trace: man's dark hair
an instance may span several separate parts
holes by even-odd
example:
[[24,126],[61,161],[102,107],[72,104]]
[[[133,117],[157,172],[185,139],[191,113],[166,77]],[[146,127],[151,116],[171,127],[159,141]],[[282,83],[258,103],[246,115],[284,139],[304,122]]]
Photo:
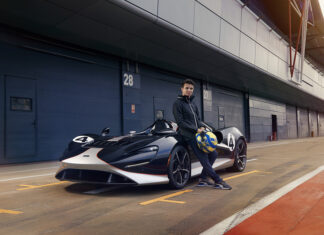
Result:
[[189,79],[185,79],[182,83],[182,87],[184,87],[185,84],[190,84],[194,86],[195,86],[195,84],[193,80]]

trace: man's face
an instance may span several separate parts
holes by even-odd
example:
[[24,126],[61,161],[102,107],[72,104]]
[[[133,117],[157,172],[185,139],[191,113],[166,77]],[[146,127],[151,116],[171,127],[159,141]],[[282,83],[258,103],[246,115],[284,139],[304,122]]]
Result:
[[194,90],[194,86],[191,84],[187,84],[186,82],[182,88],[181,87],[182,95],[184,96],[188,96],[190,97],[192,95]]

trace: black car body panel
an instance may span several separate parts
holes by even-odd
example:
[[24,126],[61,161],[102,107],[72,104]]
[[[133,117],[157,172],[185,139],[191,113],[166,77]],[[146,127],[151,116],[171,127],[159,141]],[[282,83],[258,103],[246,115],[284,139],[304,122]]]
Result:
[[[129,184],[140,185],[169,183],[168,168],[171,154],[176,145],[182,145],[188,150],[191,161],[191,176],[199,175],[202,169],[201,165],[191,150],[185,143],[175,129],[177,124],[165,121],[165,128],[161,128],[156,122],[144,131],[116,137],[91,134],[85,134],[74,138],[70,143],[60,159],[61,166],[55,177],[60,180],[68,180],[78,182],[85,182],[107,184]],[[246,143],[244,136],[237,128],[233,127],[216,130],[210,125],[206,124],[206,128],[215,133],[219,142],[217,149],[219,156],[213,166],[216,170],[233,166],[235,155],[235,144],[240,138]],[[160,129],[155,128],[159,126]]]

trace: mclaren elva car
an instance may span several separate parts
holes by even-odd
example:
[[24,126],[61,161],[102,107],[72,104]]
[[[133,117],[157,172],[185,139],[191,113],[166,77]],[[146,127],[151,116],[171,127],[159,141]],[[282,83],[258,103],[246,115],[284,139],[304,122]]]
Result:
[[[128,135],[120,136],[109,136],[109,128],[105,128],[100,135],[94,134],[84,134],[76,137],[71,141],[60,159],[61,165],[55,177],[60,180],[77,182],[101,184],[125,184],[134,185],[167,184],[174,188],[180,188],[184,187],[190,178],[201,174],[202,167],[200,163],[189,146],[185,144],[181,137],[177,132],[177,127],[175,123],[164,120],[158,120],[142,132],[131,131]],[[246,157],[247,149],[246,140],[242,133],[235,127],[231,127],[217,130],[209,124],[203,123],[208,131],[212,131],[216,135],[218,142],[217,149],[218,157],[213,166],[214,170],[221,169],[230,168],[237,171],[244,171],[246,164]]]

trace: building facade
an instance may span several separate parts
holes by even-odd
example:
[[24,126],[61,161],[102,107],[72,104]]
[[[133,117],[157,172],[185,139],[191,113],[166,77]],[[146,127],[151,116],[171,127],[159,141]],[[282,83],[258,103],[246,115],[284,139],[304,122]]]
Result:
[[300,63],[296,65],[295,77],[290,78],[288,61],[289,55],[288,43],[259,18],[240,1],[232,0],[213,1],[209,0],[129,0],[93,1],[80,4],[65,1],[31,1],[26,7],[8,0],[3,3],[0,32],[0,131],[0,164],[49,160],[58,160],[67,143],[77,134],[98,133],[105,127],[110,127],[112,136],[126,134],[131,130],[140,130],[150,125],[155,119],[156,111],[162,111],[166,119],[173,120],[172,103],[180,92],[181,81],[187,77],[196,81],[195,100],[204,121],[209,122],[218,128],[236,126],[246,135],[249,141],[265,141],[273,139],[299,138],[324,135],[324,75],[306,60],[301,84],[296,82],[300,72]]

